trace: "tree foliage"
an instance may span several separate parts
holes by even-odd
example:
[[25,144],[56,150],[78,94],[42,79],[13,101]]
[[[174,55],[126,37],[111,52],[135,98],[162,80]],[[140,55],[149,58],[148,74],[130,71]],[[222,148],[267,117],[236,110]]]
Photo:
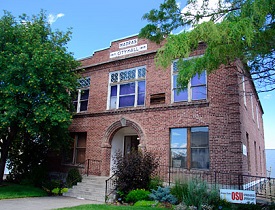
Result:
[[[207,46],[206,50],[203,56],[184,62],[178,62],[179,75],[178,79],[181,88],[185,88],[190,78],[205,69],[210,73],[218,68],[221,64],[228,65],[232,64],[236,59],[240,59],[244,65],[243,73],[248,71],[258,86],[258,91],[269,91],[275,89],[275,53],[274,49],[275,43],[275,1],[271,0],[218,0],[216,9],[211,8],[209,5],[211,1],[203,0],[201,5],[198,4],[199,0],[189,0],[187,9],[181,10],[175,0],[166,0],[160,6],[159,10],[152,10],[142,17],[150,22],[148,25],[141,29],[139,36],[149,39],[158,43],[166,39],[164,47],[159,50],[157,54],[156,61],[157,66],[167,68],[175,58],[188,58],[190,53],[197,48],[199,43],[204,42]],[[170,34],[177,29],[183,30],[177,34]],[[197,12],[192,11],[197,4]],[[205,18],[209,18],[207,22],[201,21]],[[192,30],[187,30],[188,27],[193,27]]]
[[[75,91],[77,79],[77,73],[71,70],[78,68],[79,64],[67,50],[66,45],[71,37],[71,32],[52,31],[52,30],[43,11],[38,15],[30,17],[24,14],[16,18],[6,11],[0,20],[0,124],[0,143],[1,151],[0,174],[0,181],[1,181],[9,149],[13,143],[25,141],[35,141],[46,146],[57,147],[66,137],[67,131],[71,121],[73,107],[71,102],[72,100],[70,93]],[[18,147],[15,144],[13,148]],[[24,138],[28,135],[28,139]]]

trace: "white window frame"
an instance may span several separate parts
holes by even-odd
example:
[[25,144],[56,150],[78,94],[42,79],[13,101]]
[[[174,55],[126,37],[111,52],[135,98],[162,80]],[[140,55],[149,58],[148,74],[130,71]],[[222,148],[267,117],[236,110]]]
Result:
[[242,75],[242,83],[243,95],[244,105],[247,106],[246,97],[246,92],[245,81],[245,77],[246,76]]
[[256,106],[256,115],[257,127],[259,128],[260,127],[259,122],[259,109],[257,104]]
[[[208,84],[207,77],[207,72],[205,69],[205,81],[206,95],[205,99],[201,99],[195,100],[197,99],[192,99],[192,90],[191,81],[192,77],[189,81],[187,86],[188,94],[188,99],[186,100],[178,101],[174,101],[174,90],[178,88],[174,88],[174,81],[173,77],[176,75],[178,75],[178,71],[176,72],[173,71],[173,67],[174,63],[178,61],[180,59],[175,59],[171,64],[171,103],[188,102],[203,100],[207,100],[207,95],[208,97],[207,90],[207,82]],[[192,56],[194,57],[184,58],[183,61],[188,60],[199,57],[202,57],[200,56]]]
[[251,109],[252,115],[252,119],[255,120],[254,111],[254,104],[253,99],[253,95],[251,92],[250,96],[251,102]]
[[[146,66],[138,66],[140,67],[136,67],[128,69],[127,69],[111,72],[109,74],[108,92],[107,99],[107,105],[106,109],[108,110],[124,108],[131,107],[145,106],[146,90],[146,70],[147,72]],[[135,83],[135,92],[131,94],[126,94],[129,95],[134,95],[135,97],[133,106],[119,107],[119,103],[120,97],[123,95],[120,95],[120,86],[122,85],[129,84],[131,83]],[[138,105],[138,83],[143,81],[145,82],[144,99],[144,104],[142,105]],[[117,86],[116,101],[115,100],[116,105],[115,108],[111,107],[111,87],[113,86]],[[121,79],[121,72],[128,72],[132,70],[135,70],[135,78],[131,79]],[[117,81],[113,82],[112,81],[112,75],[114,74],[118,74]],[[144,76],[139,76],[139,69],[144,69]]]
[[[78,80],[79,84],[79,88],[77,90],[77,98],[75,99],[78,99],[72,102],[77,103],[76,109],[76,113],[84,112],[88,110],[89,102],[90,86],[90,77],[84,77],[86,78],[82,78]],[[88,95],[88,99],[82,100],[81,101],[81,97],[82,91],[86,91],[87,90],[89,91]],[[82,101],[83,102],[86,101],[87,101],[87,109],[82,111],[80,111]]]

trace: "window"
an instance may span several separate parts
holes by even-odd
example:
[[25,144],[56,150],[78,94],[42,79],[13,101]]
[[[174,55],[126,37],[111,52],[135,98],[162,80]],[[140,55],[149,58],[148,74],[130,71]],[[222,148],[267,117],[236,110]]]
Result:
[[90,84],[90,77],[85,77],[87,78],[82,78],[78,80],[79,86],[79,88],[77,90],[77,95],[73,102],[75,107],[76,112],[78,113],[83,111],[87,111],[88,105],[89,92]]
[[253,121],[254,119],[254,109],[253,98],[253,94],[251,93],[250,95],[251,103],[252,117]]
[[85,162],[85,158],[86,146],[87,133],[83,132],[84,133],[72,133],[71,136],[72,136],[74,140],[72,143],[70,151],[67,154],[65,158],[65,163],[70,164],[82,164]]
[[145,100],[145,85],[146,67],[142,66],[143,67],[139,67],[131,69],[118,71],[110,73],[109,78],[109,98],[108,102],[107,109],[116,109],[126,107],[131,107],[144,106]]
[[259,129],[259,110],[257,104],[256,106],[256,116],[257,126]]
[[242,82],[243,96],[244,104],[246,107],[246,94],[245,81],[245,77],[246,76],[242,75]]
[[258,162],[257,158],[258,158],[257,152],[257,148],[256,141],[254,141],[254,149],[255,163],[255,168],[257,173],[258,169]]
[[170,135],[171,161],[172,167],[181,168],[192,169],[190,168],[197,169],[209,169],[209,142],[208,127],[193,127],[191,128],[172,128],[170,131]]
[[197,74],[189,81],[188,87],[184,90],[179,90],[177,84],[178,70],[177,65],[177,61],[172,62],[172,96],[173,102],[187,101],[202,100],[207,98],[206,75],[206,71],[204,71],[200,74],[201,75]]

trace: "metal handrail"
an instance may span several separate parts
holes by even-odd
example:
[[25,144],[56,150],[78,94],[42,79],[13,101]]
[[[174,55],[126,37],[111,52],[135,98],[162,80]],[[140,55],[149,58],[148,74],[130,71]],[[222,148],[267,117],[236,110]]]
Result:
[[87,159],[88,163],[87,168],[87,176],[89,176],[90,167],[90,163],[93,162],[95,162],[99,164],[99,168],[100,167],[100,163],[103,162],[101,160],[89,159]]
[[[116,179],[116,177],[115,179],[117,173],[114,174],[109,178],[106,180],[105,181],[106,185],[105,183],[105,204],[107,201],[108,196],[112,194],[114,191],[115,193],[116,187],[115,188],[111,190],[112,191],[108,193],[108,186],[110,185],[114,185],[113,183],[115,183]],[[107,184],[111,181],[113,182],[110,184],[109,185]]]
[[[103,161],[99,160],[91,159],[86,159],[85,161],[77,164],[76,166],[79,167],[83,165],[84,165],[84,175],[85,173],[88,177],[89,176],[90,166],[91,164],[89,163],[94,162],[100,163]],[[86,164],[87,162],[87,166],[86,168]]]

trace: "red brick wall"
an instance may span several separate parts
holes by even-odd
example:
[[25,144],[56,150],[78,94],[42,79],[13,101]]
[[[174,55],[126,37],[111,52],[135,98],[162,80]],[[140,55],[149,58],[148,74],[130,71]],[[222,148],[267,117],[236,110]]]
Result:
[[[109,59],[110,52],[118,50],[118,44],[124,40],[112,42],[112,46],[108,49],[96,52],[92,57],[81,60],[83,65],[86,69],[83,75],[87,76],[91,76],[91,82],[88,111],[76,115],[70,128],[71,132],[87,132],[86,159],[93,159],[102,160],[101,175],[109,175],[110,162],[111,136],[107,135],[108,131],[119,129],[119,122],[122,118],[126,119],[129,126],[133,126],[138,132],[141,145],[147,149],[156,152],[160,159],[162,164],[169,165],[170,138],[168,129],[178,127],[209,126],[210,170],[228,172],[249,173],[255,175],[265,175],[265,159],[263,154],[259,165],[256,169],[253,153],[254,143],[250,143],[248,149],[250,156],[250,171],[248,171],[247,156],[243,155],[242,144],[247,145],[246,140],[246,133],[249,133],[249,137],[252,142],[256,141],[258,147],[264,150],[264,145],[262,120],[259,129],[255,129],[255,122],[251,118],[251,113],[248,97],[246,109],[244,106],[242,99],[240,80],[237,73],[238,69],[235,65],[228,67],[222,67],[215,72],[210,74],[207,79],[208,95],[207,100],[193,102],[171,103],[171,69],[163,70],[157,70],[154,63],[154,57],[159,45],[148,42],[148,49],[149,50],[117,58]],[[144,65],[147,67],[146,78],[146,98],[144,107],[130,108],[124,108],[116,110],[106,110],[108,90],[109,72],[126,69]],[[150,105],[150,94],[165,93],[165,103],[160,105]],[[254,92],[255,105],[260,103],[256,101],[256,94],[250,81],[246,85],[247,90]],[[193,55],[203,54],[203,48],[194,52]],[[139,40],[138,45],[147,43],[147,40]],[[259,116],[261,116],[261,110],[259,107]],[[125,40],[134,39],[131,37]]]

